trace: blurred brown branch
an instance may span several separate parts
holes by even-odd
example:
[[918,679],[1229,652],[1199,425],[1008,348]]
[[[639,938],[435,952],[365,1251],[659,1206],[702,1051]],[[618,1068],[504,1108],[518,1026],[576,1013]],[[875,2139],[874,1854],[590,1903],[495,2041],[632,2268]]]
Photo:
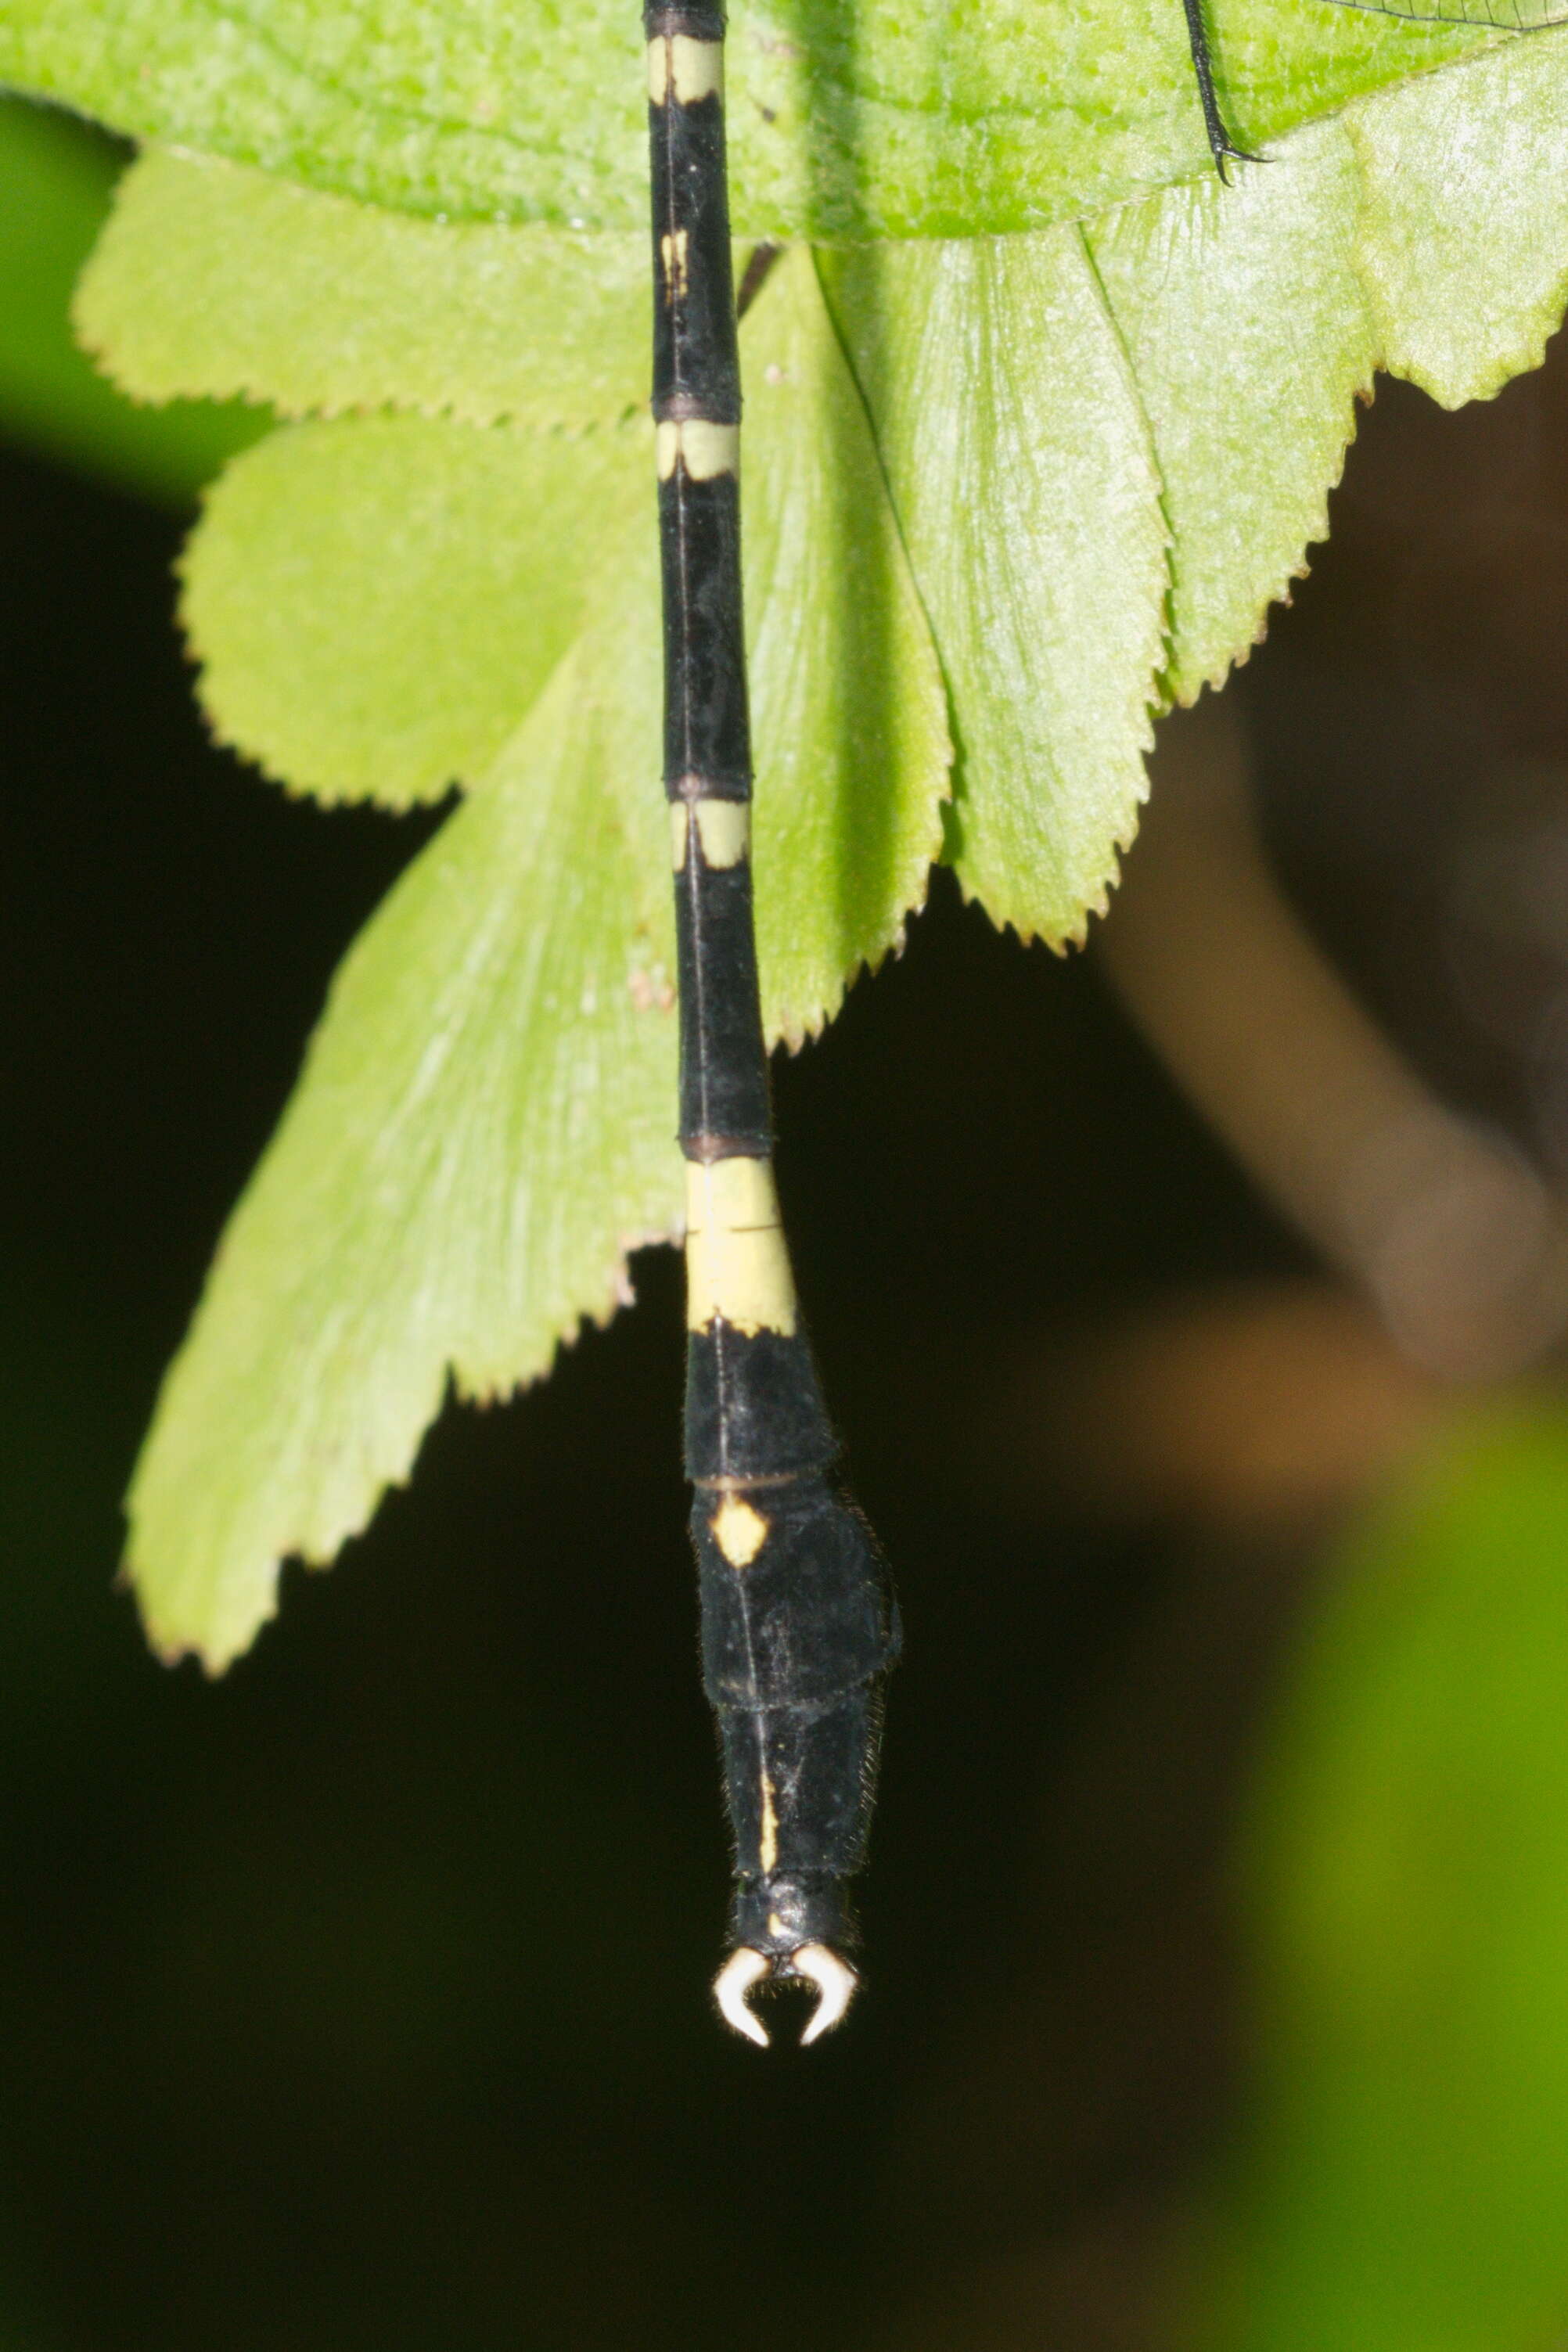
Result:
[[1103,968],[1173,1076],[1279,1208],[1371,1299],[1395,1345],[1410,1361],[1454,1381],[1500,1379],[1535,1360],[1560,1339],[1568,1313],[1568,1244],[1560,1206],[1518,1150],[1443,1106],[1358,1004],[1283,898],[1266,864],[1251,814],[1245,736],[1232,698],[1206,698],[1194,711],[1173,713],[1162,726],[1149,817],[1099,945]]

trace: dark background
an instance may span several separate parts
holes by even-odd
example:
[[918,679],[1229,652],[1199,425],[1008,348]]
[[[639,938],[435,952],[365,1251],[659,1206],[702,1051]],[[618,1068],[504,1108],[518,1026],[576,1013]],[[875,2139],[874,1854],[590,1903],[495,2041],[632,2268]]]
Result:
[[[1230,1821],[1333,1509],[1099,1508],[1016,1402],[1073,1378],[1101,1334],[1314,1285],[1313,1259],[1185,1106],[1088,957],[1021,950],[939,883],[900,961],[855,992],[826,1040],[778,1070],[786,1211],[825,1371],[863,1502],[894,1559],[907,1625],[864,1905],[868,1985],[850,2026],[806,2055],[733,2043],[706,2004],[724,1916],[726,1863],[678,1467],[681,1309],[673,1253],[638,1261],[639,1307],[566,1350],[551,1382],[500,1411],[447,1411],[402,1492],[328,1576],[286,1573],[281,1618],[222,1684],[153,1663],[116,1576],[121,1490],[214,1241],[282,1105],[336,958],[433,824],[292,804],[205,743],[170,617],[179,521],[17,454],[0,471],[5,1135],[0,1192],[5,1701],[0,1710],[0,2331],[30,2352],[401,2347],[1070,2343],[1078,2352],[1150,2347],[1162,2218],[1232,2123],[1242,2047],[1225,1860]],[[1332,544],[1239,680],[1265,829],[1290,897],[1391,1033],[1447,1098],[1500,1122],[1550,1167],[1565,1122],[1551,1046],[1568,955],[1500,921],[1496,873],[1538,874],[1568,821],[1563,624],[1568,577],[1568,372],[1560,356],[1488,406],[1447,418],[1404,385],[1383,388],[1353,448]]]

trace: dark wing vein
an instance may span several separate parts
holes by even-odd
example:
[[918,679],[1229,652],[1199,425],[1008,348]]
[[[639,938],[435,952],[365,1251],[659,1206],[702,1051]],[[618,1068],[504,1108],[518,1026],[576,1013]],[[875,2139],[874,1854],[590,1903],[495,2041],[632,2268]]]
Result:
[[1568,21],[1568,0],[1336,0],[1336,4],[1423,22],[1466,24],[1510,31],[1532,31]]

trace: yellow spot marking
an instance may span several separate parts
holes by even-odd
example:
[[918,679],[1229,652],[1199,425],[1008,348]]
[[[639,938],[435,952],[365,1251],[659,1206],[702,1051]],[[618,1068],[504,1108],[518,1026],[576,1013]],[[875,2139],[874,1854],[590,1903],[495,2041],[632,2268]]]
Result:
[[685,297],[689,289],[688,256],[689,238],[686,228],[662,235],[660,241],[661,268],[667,305]]
[[669,815],[671,831],[672,867],[676,874],[683,871],[687,861],[689,833],[689,814],[687,805],[680,801],[669,804]]
[[763,1809],[759,1853],[762,1875],[770,1875],[777,1865],[777,1819],[774,1801],[774,1790],[770,1777],[764,1772],[762,1777]]
[[710,1164],[687,1162],[687,1321],[689,1329],[701,1330],[719,1317],[748,1337],[766,1328],[788,1337],[796,1328],[796,1297],[782,1228],[772,1163],[766,1160],[731,1157]]
[[668,91],[669,74],[668,40],[663,37],[648,42],[647,54],[648,98],[653,106],[663,106]]
[[748,803],[710,798],[695,803],[694,813],[705,865],[711,868],[731,868],[740,863],[750,852],[750,808]]
[[781,1937],[784,1932],[782,1916],[774,1911],[769,1914],[768,1927],[769,1934]]
[[747,1569],[756,1558],[767,1538],[770,1522],[744,1499],[731,1495],[727,1496],[709,1524],[725,1560],[738,1570]]

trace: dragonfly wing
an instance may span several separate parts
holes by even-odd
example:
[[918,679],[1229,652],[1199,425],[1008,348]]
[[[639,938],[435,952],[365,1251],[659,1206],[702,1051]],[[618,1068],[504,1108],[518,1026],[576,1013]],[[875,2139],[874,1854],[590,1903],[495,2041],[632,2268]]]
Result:
[[1427,23],[1459,23],[1510,31],[1531,31],[1568,21],[1568,0],[1336,0],[1336,4]]

